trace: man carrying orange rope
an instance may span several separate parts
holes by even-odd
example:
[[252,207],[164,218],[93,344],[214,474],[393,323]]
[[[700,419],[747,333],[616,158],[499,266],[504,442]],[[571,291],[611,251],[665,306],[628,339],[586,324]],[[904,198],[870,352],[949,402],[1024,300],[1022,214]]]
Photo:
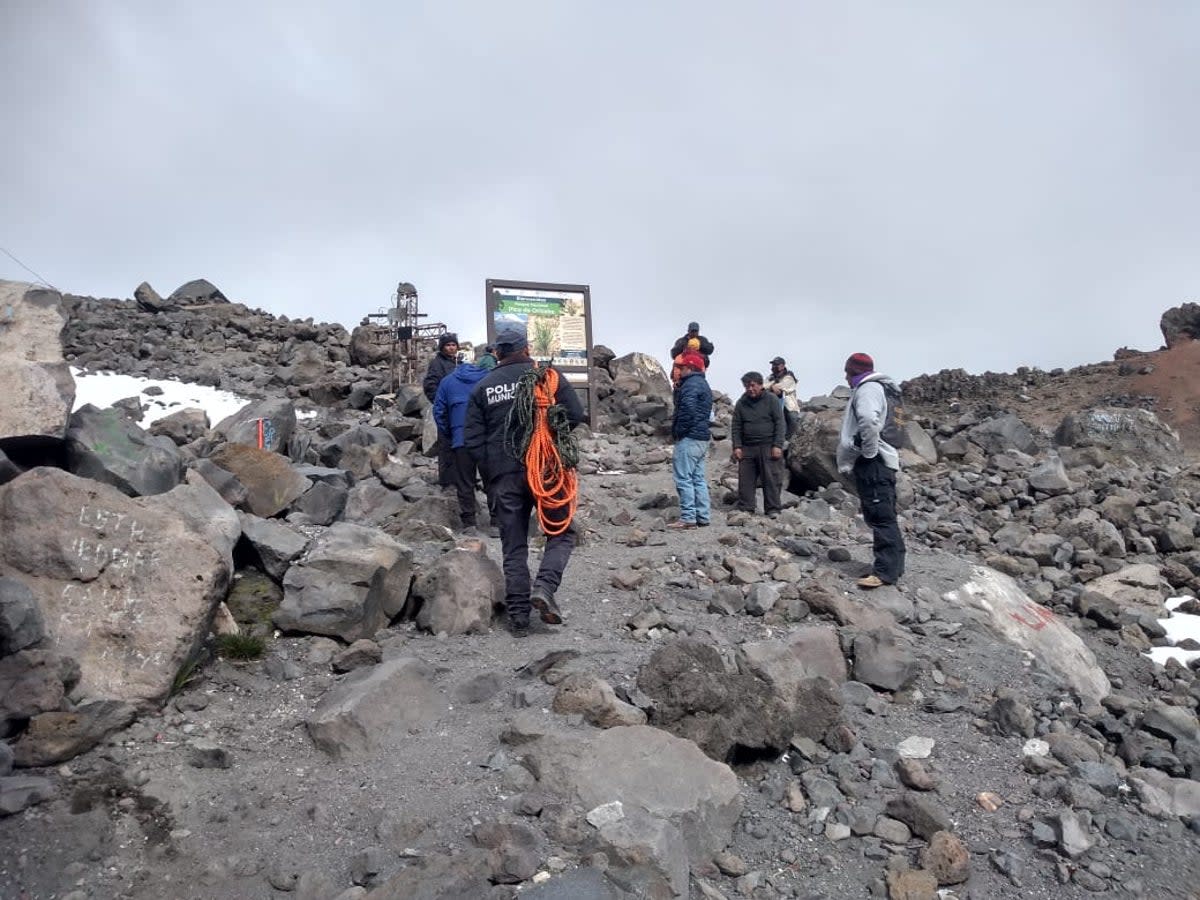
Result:
[[[565,428],[573,428],[584,420],[582,407],[574,389],[549,366],[535,370],[523,329],[507,328],[498,335],[495,345],[499,363],[474,387],[467,408],[463,444],[476,461],[499,515],[508,622],[514,637],[528,636],[531,607],[537,608],[542,622],[561,625],[563,618],[554,597],[575,544],[575,533],[569,523],[575,507],[576,473],[557,453],[552,424],[556,420]],[[546,539],[545,550],[535,579],[531,580],[528,562],[529,517],[536,507]],[[533,382],[532,398],[526,387]]]

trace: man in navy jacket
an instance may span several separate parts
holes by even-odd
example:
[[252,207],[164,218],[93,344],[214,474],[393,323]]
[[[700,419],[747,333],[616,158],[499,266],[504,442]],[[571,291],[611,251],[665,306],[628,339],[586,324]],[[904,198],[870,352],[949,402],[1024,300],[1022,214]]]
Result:
[[[536,502],[530,489],[524,460],[513,457],[512,447],[520,443],[519,436],[511,431],[518,426],[509,418],[522,376],[535,365],[529,354],[525,329],[508,328],[495,339],[499,364],[474,386],[468,403],[464,431],[464,444],[484,473],[490,496],[498,511],[506,592],[506,607],[510,630],[516,637],[528,636],[531,606],[537,609],[543,622],[550,624],[564,623],[555,595],[575,544],[575,531],[571,528],[548,537],[536,576],[531,580],[528,559],[528,537],[530,517]],[[562,377],[554,402],[563,408],[572,429],[584,420],[583,408],[573,387]]]
[[706,479],[706,458],[711,437],[710,422],[712,407],[712,393],[704,375],[705,363],[701,354],[695,351],[687,351],[680,356],[681,378],[679,386],[675,393],[675,406],[672,424],[672,433],[675,443],[673,458],[673,474],[680,502],[680,519],[667,526],[678,530],[709,525],[711,513],[710,495]]

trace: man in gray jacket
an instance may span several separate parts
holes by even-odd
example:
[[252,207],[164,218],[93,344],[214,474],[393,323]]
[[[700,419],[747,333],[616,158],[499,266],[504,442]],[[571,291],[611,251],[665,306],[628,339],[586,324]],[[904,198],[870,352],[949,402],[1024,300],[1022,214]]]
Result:
[[731,431],[734,459],[738,464],[738,509],[752,513],[756,510],[757,485],[761,482],[763,488],[764,512],[769,518],[777,518],[781,508],[781,493],[784,474],[783,451],[785,444],[785,423],[782,405],[773,394],[765,392],[761,373],[754,371],[743,374],[742,381],[745,391],[734,407]]
[[894,386],[894,382],[886,376],[875,372],[873,359],[865,353],[855,353],[846,360],[844,372],[852,391],[843,419],[837,452],[838,470],[844,474],[853,473],[864,519],[873,532],[874,561],[872,574],[857,580],[858,587],[868,590],[895,583],[903,576],[906,552],[896,513],[896,475],[900,467],[898,450],[881,437],[889,418],[888,386]]

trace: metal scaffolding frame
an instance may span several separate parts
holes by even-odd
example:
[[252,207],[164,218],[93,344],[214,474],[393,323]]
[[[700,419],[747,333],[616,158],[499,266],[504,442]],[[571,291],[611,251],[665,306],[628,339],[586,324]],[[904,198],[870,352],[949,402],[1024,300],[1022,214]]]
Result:
[[372,336],[375,342],[389,346],[390,372],[389,391],[394,394],[399,384],[417,383],[421,347],[424,342],[434,340],[447,329],[444,323],[420,323],[429,314],[420,312],[418,292],[413,284],[400,281],[393,295],[391,306],[385,311],[367,315],[364,319],[364,324],[374,324],[377,329]]

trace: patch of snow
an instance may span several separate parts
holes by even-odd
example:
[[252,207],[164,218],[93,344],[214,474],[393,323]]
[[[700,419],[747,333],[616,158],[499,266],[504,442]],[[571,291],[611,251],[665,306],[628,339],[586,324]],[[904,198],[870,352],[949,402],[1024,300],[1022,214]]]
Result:
[[[143,406],[144,417],[140,425],[146,427],[161,418],[187,408],[202,408],[207,413],[210,424],[214,426],[252,401],[233,393],[208,386],[169,380],[158,380],[103,371],[93,372],[71,366],[76,385],[75,410],[88,403],[102,409],[110,406],[116,401],[136,395]],[[144,394],[145,389],[153,386],[162,390],[162,394],[154,396]]]
[[[1183,596],[1167,599],[1166,606],[1171,612],[1170,616],[1159,621],[1166,631],[1168,640],[1175,644],[1189,638],[1200,642],[1200,615],[1173,612],[1181,605],[1192,598]],[[1154,647],[1146,654],[1156,663],[1164,666],[1168,659],[1174,658],[1184,665],[1195,659],[1200,658],[1200,650],[1187,650],[1171,647]]]

